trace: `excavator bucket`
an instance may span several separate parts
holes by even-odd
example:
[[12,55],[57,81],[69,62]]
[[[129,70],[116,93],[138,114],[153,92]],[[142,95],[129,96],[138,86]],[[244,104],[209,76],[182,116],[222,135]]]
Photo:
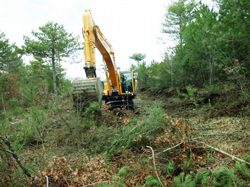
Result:
[[99,102],[100,104],[102,103],[102,99],[103,87],[102,83],[99,78],[91,78],[87,79],[79,80],[75,80],[72,82],[73,88],[73,96],[74,108],[78,111],[83,111],[84,109],[85,108],[89,106],[91,102]]

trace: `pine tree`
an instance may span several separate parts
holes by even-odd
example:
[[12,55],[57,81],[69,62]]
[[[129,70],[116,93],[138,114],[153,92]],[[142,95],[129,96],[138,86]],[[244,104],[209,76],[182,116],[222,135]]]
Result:
[[80,38],[76,37],[73,37],[73,35],[65,30],[63,26],[53,22],[48,22],[48,23],[40,27],[39,26],[39,31],[32,31],[32,35],[36,38],[35,39],[31,39],[25,35],[24,38],[26,52],[27,54],[31,54],[35,57],[39,57],[44,59],[48,59],[51,63],[53,74],[54,99],[57,104],[58,100],[57,92],[56,73],[56,61],[57,59],[61,59],[64,57],[68,57],[77,51],[81,49],[80,44],[78,40]]
[[21,68],[23,64],[22,57],[22,52],[15,44],[11,44],[9,43],[9,39],[6,38],[4,33],[0,31],[0,91],[3,109],[5,113],[5,109],[4,94],[10,88],[13,90],[17,88],[9,82],[10,78],[14,81],[15,81],[13,77],[14,74],[18,74],[20,71],[20,66]]

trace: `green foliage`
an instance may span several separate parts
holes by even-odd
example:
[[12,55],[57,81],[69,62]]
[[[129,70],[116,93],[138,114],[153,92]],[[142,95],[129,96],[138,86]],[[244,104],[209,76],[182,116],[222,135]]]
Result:
[[0,32],[0,72],[5,71],[6,73],[17,72],[18,72],[23,62],[21,58],[22,57],[21,52],[21,50],[14,44],[10,44],[8,39],[5,38],[5,34],[2,32]]
[[72,92],[72,85],[70,80],[63,78],[62,78],[61,82],[62,86],[61,84],[60,94],[62,95],[67,94],[71,94]]
[[148,137],[144,136],[140,136],[136,139],[132,139],[132,137],[129,138],[127,143],[125,147],[126,148],[135,148],[139,150],[143,147],[147,147],[145,146],[150,145],[150,141],[149,141]]
[[[21,168],[19,168],[15,170],[11,175],[11,176],[13,179],[12,183],[8,184],[11,186],[16,183],[17,185],[14,186],[20,187],[25,186],[23,185],[28,186],[28,182],[26,181],[28,181],[28,177],[26,176]],[[18,184],[18,183],[21,178],[22,180],[22,184]]]
[[184,172],[180,173],[177,177],[174,177],[173,182],[173,186],[176,187],[189,187],[204,186],[208,186],[209,182],[209,171],[204,171],[196,174],[194,178],[191,174],[184,175],[186,174]]
[[8,103],[11,108],[16,107],[14,106],[18,106],[19,100],[17,98],[13,98],[9,100]]
[[146,184],[149,186],[155,186],[160,187],[161,185],[161,184],[158,179],[154,176],[152,175],[150,175],[146,177]]
[[201,171],[203,172],[198,172],[195,176],[195,177],[192,183],[197,186],[199,185],[204,186],[208,186],[209,182],[209,176],[210,172],[208,171]]
[[112,142],[107,151],[107,156],[108,156],[113,153],[119,154],[122,151],[123,147],[128,148],[134,149],[135,150],[139,150],[143,147],[145,147],[150,144],[150,139],[154,138],[157,135],[155,134],[159,134],[163,133],[162,129],[167,126],[166,125],[166,120],[162,117],[165,112],[163,108],[159,107],[159,103],[154,103],[153,106],[148,106],[144,108],[144,115],[148,117],[143,120],[144,121],[139,121],[135,119],[131,121],[129,125],[121,127],[116,131],[116,134]]
[[148,76],[148,87],[149,85],[151,89],[156,91],[165,89],[166,88],[173,86],[172,83],[173,74],[171,66],[171,60],[166,57],[163,62],[159,63],[154,61],[153,60],[147,70]]
[[112,187],[106,183],[108,182],[103,182],[105,183],[101,183],[101,184],[97,186],[100,187]]
[[[8,80],[7,73],[0,72],[0,85],[1,83],[0,93],[4,93],[6,91],[8,83]],[[1,98],[2,100],[2,97]]]
[[189,85],[184,88],[187,90],[184,90],[188,92],[187,93],[183,93],[179,90],[181,89],[177,89],[177,93],[180,98],[185,98],[183,99],[188,100],[195,101],[195,93],[197,90],[198,89],[190,85]]
[[223,187],[225,186],[230,187],[233,186],[231,187],[235,186],[233,185],[234,171],[227,168],[228,167],[224,167],[219,170],[217,170],[214,174],[213,185],[217,187]]
[[142,63],[137,63],[137,65],[132,65],[129,70],[133,70],[138,73],[138,81],[139,87],[150,87],[153,91],[162,90],[171,86],[173,86],[172,83],[173,76],[172,67],[172,63],[170,59],[166,57],[164,61],[159,63],[155,61],[151,61],[150,65],[147,65],[146,61],[140,62]]
[[95,116],[95,112],[100,111],[100,104],[97,102],[93,102],[89,104],[91,105],[89,106],[84,110],[83,115],[85,115],[91,118],[93,118]]
[[55,102],[58,102],[57,93],[57,86],[56,65],[56,61],[60,61],[63,57],[68,57],[77,51],[81,49],[79,39],[79,37],[73,37],[73,35],[65,30],[63,26],[53,22],[49,22],[41,27],[39,27],[39,31],[32,31],[32,35],[36,38],[33,40],[26,36],[24,36],[24,41],[25,45],[23,48],[27,54],[31,54],[38,60],[33,62],[33,66],[37,65],[41,68],[43,68],[42,63],[49,59],[50,64],[52,68],[54,96],[55,98]]
[[169,162],[166,166],[165,171],[167,175],[172,175],[174,172],[174,168],[175,170],[174,166],[174,162],[173,161]]
[[[137,135],[133,134],[131,134],[132,131],[136,132],[137,130],[136,125],[134,125],[130,124],[130,125],[123,127],[119,130],[114,138],[113,142],[109,147],[107,151],[107,156],[108,156],[113,153],[118,154],[122,151],[123,147],[130,148],[136,145],[135,140]],[[122,135],[122,139],[120,138]]]
[[[247,1],[239,3],[236,1],[217,0],[219,10],[217,12],[201,2],[197,3],[195,1],[180,0],[172,2],[167,8],[165,16],[165,21],[163,24],[163,33],[170,37],[178,42],[176,46],[171,51],[171,55],[166,52],[164,61],[158,63],[152,62],[150,66],[145,63],[139,63],[131,68],[139,73],[139,83],[140,87],[149,87],[154,91],[162,90],[169,87],[181,87],[193,84],[192,88],[209,85],[209,91],[217,83],[228,81],[237,84],[241,91],[243,97],[248,101],[250,97],[250,92],[248,83],[250,77],[249,64],[250,60],[249,43],[250,41],[247,33],[249,33],[249,21],[243,21],[250,16],[246,13],[250,5]],[[189,97],[193,97],[192,95],[195,91],[187,87]],[[197,106],[197,100],[193,103]]]
[[189,174],[185,176],[184,172],[180,173],[177,177],[174,177],[173,182],[173,187],[195,187],[196,185],[192,183],[192,175]]
[[165,15],[165,21],[163,24],[163,33],[166,33],[175,39],[178,39],[181,43],[182,41],[182,36],[181,32],[185,29],[185,27],[188,23],[192,21],[193,15],[192,17],[193,10],[196,6],[197,5],[193,1],[181,0],[177,0],[179,1],[174,1],[167,7],[167,11]]
[[138,62],[137,66],[133,66],[130,68],[135,70],[134,71],[138,73],[138,78],[137,76],[139,87],[147,87],[148,85],[148,77],[147,66],[145,61],[144,61],[141,63]]
[[80,49],[79,37],[75,38],[73,37],[71,33],[69,33],[65,30],[63,25],[60,25],[56,23],[50,22],[48,22],[48,23],[40,27],[39,26],[39,31],[32,31],[32,35],[37,38],[35,39],[37,40],[32,40],[28,37],[24,35],[25,49],[28,54],[32,54],[36,57],[45,58],[49,57],[50,58],[58,58],[67,57],[76,51]]
[[0,31],[0,98],[2,107],[0,108],[3,109],[5,113],[6,111],[6,106],[8,106],[8,100],[12,98],[12,102],[9,104],[14,104],[15,100],[19,94],[18,81],[21,77],[22,70],[24,67],[22,58],[22,53],[20,49],[14,44],[10,44],[8,39],[6,38],[4,33]]
[[32,78],[36,80],[34,81],[38,81],[40,82],[42,80],[49,78],[51,79],[52,78],[51,76],[52,72],[50,68],[50,65],[46,64],[47,62],[40,57],[36,57],[35,55],[34,59],[36,60],[30,61],[30,65],[26,67],[28,67],[29,68]]
[[[137,59],[138,54],[135,54],[133,59],[137,61],[137,66],[133,65],[131,68],[139,73],[139,83],[140,87],[149,87],[155,91],[162,90],[169,87],[181,87],[189,85],[193,85],[194,87],[208,85],[212,88],[216,83],[230,80],[238,85],[242,92],[242,96],[249,100],[249,88],[248,84],[250,75],[249,66],[250,66],[249,39],[248,35],[249,27],[249,22],[244,20],[250,16],[246,13],[250,5],[247,1],[239,3],[235,1],[217,0],[219,11],[212,9],[207,5],[201,2],[197,3],[195,1],[179,0],[173,2],[168,6],[162,31],[168,36],[178,42],[176,46],[171,51],[171,55],[165,53],[165,59],[159,63],[153,62],[147,66],[145,62],[139,63],[142,59]],[[187,87],[190,97],[194,91],[188,88]]]
[[242,181],[238,178],[233,169],[230,169],[226,167],[222,167],[221,169],[217,170],[214,174],[213,185],[216,187],[228,187],[239,186],[246,187],[248,183],[249,182],[243,181]]
[[118,176],[123,176],[132,170],[128,167],[126,166],[125,166],[121,168],[118,173],[120,175]]
[[135,60],[139,65],[139,62],[145,59],[146,57],[146,55],[141,53],[134,53],[131,57],[130,55],[130,59],[131,59]]
[[[242,163],[238,161],[236,161],[235,166],[235,168],[236,172],[237,172],[246,180],[250,181],[250,167],[245,164],[246,163]],[[246,156],[244,159],[248,162],[250,161],[250,156]]]
[[186,87],[189,97],[193,98],[195,95],[194,93],[197,91],[197,88],[195,88],[190,85],[188,86],[186,86]]
[[[44,140],[46,132],[46,128],[48,127],[49,121],[48,115],[46,111],[44,110],[33,107],[32,108],[29,113],[24,113],[24,112],[21,107],[16,109],[18,110],[16,111],[10,112],[6,114],[6,116],[5,120],[1,120],[1,135],[5,135],[9,134],[9,141],[12,142],[12,147],[13,145],[14,150],[22,151],[25,148],[29,146],[35,146],[39,144],[44,143]],[[12,117],[14,113],[17,117]]]
[[182,98],[186,98],[188,96],[184,93],[181,93],[179,88],[176,90],[179,97]]
[[24,127],[23,138],[18,139],[21,140],[25,140],[25,144],[28,145],[32,145],[39,144],[44,142],[45,134],[43,133],[46,133],[46,128],[48,128],[49,120],[50,122],[49,117],[46,110],[37,108],[36,107],[32,107],[30,113],[24,115],[25,124]]

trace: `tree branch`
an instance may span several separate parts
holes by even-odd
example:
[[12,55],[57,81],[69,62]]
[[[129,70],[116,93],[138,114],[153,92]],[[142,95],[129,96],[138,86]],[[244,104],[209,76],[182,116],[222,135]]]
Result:
[[4,143],[9,149],[10,150],[4,150],[4,151],[9,153],[12,154],[12,155],[15,159],[18,164],[26,175],[31,178],[33,178],[33,177],[29,172],[23,165],[20,160],[18,156],[15,152],[11,144],[8,140],[8,139],[5,138],[0,135],[0,141],[1,139]]
[[2,151],[6,152],[10,154],[14,154],[14,153],[8,150],[0,149],[0,151]]

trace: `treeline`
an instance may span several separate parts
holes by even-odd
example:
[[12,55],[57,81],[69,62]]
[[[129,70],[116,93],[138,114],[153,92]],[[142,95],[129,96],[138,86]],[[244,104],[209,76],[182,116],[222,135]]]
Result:
[[[74,37],[65,30],[63,26],[53,22],[49,22],[41,27],[36,31],[34,30],[30,33],[34,36],[32,39],[24,35],[24,45],[20,48],[15,45],[10,43],[9,40],[1,30],[0,35],[0,89],[2,110],[6,112],[7,108],[28,107],[39,104],[42,95],[44,100],[50,100],[58,102],[58,97],[62,92],[66,93],[71,91],[71,84],[69,80],[65,79],[65,74],[60,62],[64,60],[65,57],[69,57],[77,51],[81,49],[78,37]],[[30,60],[30,64],[26,65],[23,60],[23,55],[31,55],[34,60]],[[70,62],[73,62],[72,58]]]
[[165,58],[162,62],[152,62],[148,66],[145,61],[138,63],[145,58],[131,58],[138,62],[136,66],[132,65],[131,69],[135,69],[139,74],[140,87],[150,87],[155,90],[159,90],[171,87],[180,87],[190,85],[197,87],[202,87],[206,86],[212,89],[215,85],[222,84],[233,84],[239,86],[249,99],[250,59],[250,2],[245,0],[235,1],[219,0],[213,1],[213,8],[201,2],[198,3],[193,0],[179,0],[173,2],[167,8],[163,25],[162,32],[175,41],[177,45],[166,53]]

